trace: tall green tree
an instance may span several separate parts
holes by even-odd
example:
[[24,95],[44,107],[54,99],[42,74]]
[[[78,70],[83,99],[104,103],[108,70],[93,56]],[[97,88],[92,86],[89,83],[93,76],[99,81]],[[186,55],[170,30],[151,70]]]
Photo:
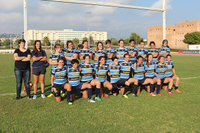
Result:
[[185,43],[190,44],[200,44],[200,32],[199,32],[195,31],[197,32],[187,33],[184,37],[186,38],[182,41]]
[[135,44],[139,44],[141,38],[140,35],[134,32],[132,32],[130,36],[130,39],[134,39],[135,40]]
[[131,39],[128,38],[123,41],[125,41],[125,45],[129,45],[129,40]]
[[64,49],[64,42],[62,42],[62,41],[58,39],[59,40],[56,40],[55,44],[60,44],[62,49],[63,47]]
[[92,36],[88,37],[90,38],[90,46],[92,44],[93,45],[94,44],[94,40]]
[[85,36],[82,40],[82,41],[87,40],[88,42],[88,38],[86,37]]
[[50,44],[50,41],[48,37],[46,35],[43,39],[43,42],[45,45],[46,46]]
[[79,39],[78,38],[74,38],[72,41],[76,49],[77,49],[79,43]]

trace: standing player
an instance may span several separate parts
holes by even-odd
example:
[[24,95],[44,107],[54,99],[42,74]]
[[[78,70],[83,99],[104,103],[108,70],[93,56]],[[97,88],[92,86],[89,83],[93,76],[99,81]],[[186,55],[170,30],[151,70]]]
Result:
[[146,64],[146,58],[148,51],[148,50],[144,48],[144,42],[142,38],[139,43],[140,47],[139,49],[138,47],[138,56],[142,56],[143,58],[143,63]]
[[[153,93],[154,84],[154,81],[150,78],[146,78],[144,75],[145,70],[143,61],[143,57],[139,55],[137,58],[137,61],[134,65],[134,78],[138,79],[138,84],[141,85],[150,85],[150,91],[149,95],[153,96],[157,96]],[[137,97],[137,95],[135,94],[132,95]]]
[[96,75],[95,79],[99,80],[101,83],[101,90],[102,90],[100,93],[101,96],[101,92],[103,93],[103,87],[107,88],[106,89],[104,96],[108,99],[109,98],[108,94],[110,91],[111,89],[112,91],[112,84],[108,81],[107,80],[106,75],[107,77],[108,70],[108,66],[105,65],[105,56],[101,56],[100,55],[98,64],[99,65],[95,66],[95,71]]
[[171,61],[171,56],[169,53],[166,57],[167,61],[166,62],[168,67],[165,73],[165,77],[168,77],[173,79],[174,81],[175,79],[175,92],[181,93],[178,88],[180,79],[176,74],[173,61]]
[[99,80],[95,79],[93,79],[93,75],[95,74],[94,69],[94,65],[90,63],[90,57],[87,53],[85,56],[84,54],[83,60],[84,58],[84,63],[80,64],[79,67],[81,71],[81,82],[88,83],[92,84],[91,85],[96,87],[95,92],[95,98],[97,101],[101,101],[101,100],[98,95],[99,95],[100,90],[101,86],[101,84]]
[[[173,84],[173,79],[168,77],[166,79],[165,77],[165,73],[167,69],[167,66],[165,64],[165,57],[163,56],[159,56],[158,61],[158,63],[156,67],[156,77],[161,79],[161,83],[163,84],[164,82],[164,84],[169,83],[169,85],[168,92],[166,92],[170,95],[174,95],[173,94],[171,91]],[[160,95],[162,94],[159,94],[159,90],[157,87],[157,94]]]
[[[57,67],[58,64],[57,59],[60,57],[64,57],[64,56],[61,52],[60,54],[61,50],[61,45],[59,44],[55,44],[54,48],[55,52],[56,53],[51,54],[49,59],[49,63],[52,67],[51,68],[51,75],[52,75],[52,70]],[[51,93],[46,97],[52,97],[53,95],[53,90],[52,88]],[[66,96],[65,95],[65,93],[61,94],[62,97]],[[49,76],[51,77],[53,76],[51,76]],[[53,81],[52,79],[51,81]]]
[[79,59],[81,60],[81,64],[84,63],[84,57],[83,59],[84,55],[88,54],[90,57],[91,60],[92,56],[92,50],[88,48],[88,41],[86,40],[85,39],[82,43],[81,49],[79,49]]
[[76,94],[77,92],[77,90],[83,90],[87,89],[88,93],[88,97],[89,97],[88,101],[92,103],[96,103],[95,102],[92,98],[92,86],[88,83],[79,82],[81,81],[79,79],[80,75],[80,71],[78,67],[79,61],[77,59],[73,59],[71,62],[72,67],[69,67],[68,70],[68,76],[67,74],[69,84],[72,86],[72,94]]
[[137,48],[135,47],[134,46],[134,39],[131,39],[129,42],[130,47],[128,48],[129,58],[130,56],[129,60],[133,65],[136,61],[137,52]]
[[76,59],[78,58],[78,54],[77,50],[73,48],[73,43],[70,39],[68,42],[67,40],[67,48],[63,48],[62,51],[63,55],[64,53],[65,61],[65,65],[68,65],[66,66],[71,67],[71,60]]
[[168,40],[164,39],[166,40],[163,40],[162,45],[164,47],[160,48],[159,55],[160,56],[164,56],[165,57],[165,61],[166,61],[166,57],[169,53],[170,55],[170,49],[168,45]]
[[69,83],[66,83],[67,68],[68,67],[64,66],[64,60],[66,60],[62,57],[57,58],[58,66],[53,69],[51,77],[52,77],[51,80],[51,84],[53,88],[53,92],[55,96],[56,101],[59,102],[61,101],[60,92],[62,90],[67,90],[67,104],[70,105],[73,103],[71,102],[70,102],[71,86]]
[[97,44],[97,48],[94,52],[93,55],[94,65],[96,66],[98,64],[98,60],[100,56],[105,56],[106,52],[105,54],[105,50],[102,49],[104,49],[103,44],[102,42],[98,42]]
[[115,51],[112,47],[111,49],[111,41],[108,39],[106,42],[107,47],[106,52],[106,65],[109,66],[109,64],[112,64],[112,60],[114,53],[115,55]]
[[115,53],[117,58],[118,58],[119,63],[124,61],[124,57],[123,59],[125,53],[128,53],[128,49],[124,47],[124,40],[119,40],[119,48],[115,49]]
[[157,58],[159,53],[157,48],[156,50],[155,47],[155,42],[153,41],[151,41],[149,45],[149,46],[152,48],[148,50],[148,54],[152,54],[153,56],[153,62],[157,63]]

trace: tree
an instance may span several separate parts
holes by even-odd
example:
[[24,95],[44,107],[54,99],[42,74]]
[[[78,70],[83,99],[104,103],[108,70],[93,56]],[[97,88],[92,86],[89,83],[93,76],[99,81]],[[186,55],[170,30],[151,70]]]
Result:
[[35,41],[33,40],[32,40],[27,44],[30,46],[34,46]]
[[16,41],[15,39],[14,45],[18,45],[18,41],[21,39],[17,39]]
[[74,38],[72,41],[76,49],[77,49],[79,43],[79,39],[78,38]]
[[85,36],[82,40],[82,41],[87,40],[88,42],[88,38],[86,37]]
[[123,41],[125,41],[125,45],[128,45],[129,44],[129,40],[131,39],[128,38]]
[[130,39],[134,39],[135,40],[135,44],[139,44],[141,38],[140,35],[136,34],[138,33],[132,32],[130,36]]
[[64,42],[62,42],[62,41],[58,39],[59,40],[56,40],[55,44],[60,44],[62,49],[63,47],[64,49]]
[[111,41],[111,44],[114,45],[118,45],[118,41]]
[[200,32],[199,32],[195,31],[197,32],[187,33],[184,37],[186,38],[182,41],[185,43],[190,44],[200,44]]
[[11,42],[8,40],[6,40],[2,42],[2,45],[7,46],[5,45],[10,45]]
[[45,46],[49,45],[50,43],[49,39],[46,35],[43,39],[43,42]]
[[118,40],[114,38],[110,38],[111,42],[113,41],[117,41]]
[[90,38],[90,45],[93,44],[94,44],[94,40],[92,36],[88,37]]

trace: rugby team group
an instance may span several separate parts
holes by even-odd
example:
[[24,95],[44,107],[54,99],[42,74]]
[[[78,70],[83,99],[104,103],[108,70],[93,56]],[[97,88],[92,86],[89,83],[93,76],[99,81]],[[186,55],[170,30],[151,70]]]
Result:
[[[51,73],[50,77],[51,83],[51,92],[47,97],[55,96],[57,102],[61,102],[61,97],[65,97],[67,94],[67,104],[71,105],[76,98],[76,93],[81,92],[83,98],[88,98],[88,102],[94,103],[102,100],[101,97],[109,98],[111,91],[113,96],[120,94],[125,98],[129,98],[125,93],[130,89],[133,97],[138,97],[138,93],[140,92],[141,86],[148,92],[150,96],[161,96],[160,92],[162,88],[167,91],[167,94],[174,95],[171,91],[175,80],[174,92],[181,93],[178,88],[179,84],[179,78],[176,74],[173,61],[171,59],[170,50],[167,39],[162,41],[162,46],[159,50],[155,48],[155,42],[151,41],[149,45],[151,48],[147,50],[144,47],[144,43],[143,39],[140,40],[138,49],[135,46],[135,42],[132,38],[129,42],[129,48],[124,48],[124,40],[119,40],[119,47],[115,49],[111,48],[111,41],[107,40],[105,43],[107,47],[105,50],[102,42],[98,42],[95,51],[92,51],[88,46],[88,41],[84,40],[79,50],[75,49],[71,40],[67,41],[67,48],[61,49],[61,44],[54,44],[55,53],[51,54],[48,63],[46,52],[42,48],[40,39],[35,41],[34,48],[32,52],[28,49],[25,48],[25,39],[20,39],[18,43],[19,44],[19,48],[15,50],[14,55],[15,65],[14,70],[17,84],[16,87],[17,95],[16,100],[20,100],[21,89],[23,80],[28,99],[37,99],[37,93],[38,83],[40,80],[41,90],[41,97],[45,98],[44,92],[45,88],[45,84],[44,82],[47,64],[51,64]],[[30,95],[31,84],[30,77],[32,71],[34,80],[33,84],[34,92],[34,97]],[[95,93],[95,97],[92,99],[93,89]],[[30,61],[32,58],[32,69],[30,66]],[[93,60],[95,64],[92,64]],[[153,94],[155,90],[156,94]]]

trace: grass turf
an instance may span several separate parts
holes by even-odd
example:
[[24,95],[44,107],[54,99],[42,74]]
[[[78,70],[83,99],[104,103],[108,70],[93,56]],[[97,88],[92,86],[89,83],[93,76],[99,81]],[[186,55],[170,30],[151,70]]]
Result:
[[[147,92],[142,91],[138,98],[133,97],[128,93],[129,98],[125,99],[121,95],[115,96],[110,96],[110,99],[102,98],[102,102],[88,103],[87,99],[80,98],[75,101],[73,105],[70,106],[66,104],[66,98],[60,103],[57,104],[54,97],[42,99],[39,91],[37,100],[28,100],[25,94],[21,94],[23,98],[18,101],[15,101],[16,95],[1,95],[1,94],[16,93],[15,85],[16,86],[14,74],[14,64],[13,55],[6,54],[0,56],[1,61],[0,65],[0,104],[1,102],[0,111],[0,132],[200,132],[200,105],[199,107],[200,99],[199,78],[189,79],[181,79],[179,89],[183,93],[179,94],[174,92],[174,95],[167,95],[166,91],[161,91],[162,96],[150,97]],[[179,56],[177,55],[172,58],[174,62],[177,75],[181,78],[200,76],[199,65],[200,60],[199,56]],[[45,93],[46,97],[50,92],[50,70],[49,66],[45,80],[46,85],[45,89],[47,90]]]

